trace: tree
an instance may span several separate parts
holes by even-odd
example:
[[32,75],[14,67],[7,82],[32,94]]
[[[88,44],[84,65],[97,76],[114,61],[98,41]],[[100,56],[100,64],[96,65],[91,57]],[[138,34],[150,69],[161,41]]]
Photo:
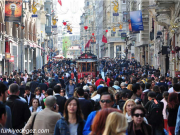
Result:
[[69,37],[65,36],[63,39],[63,53],[65,58],[67,55],[67,51],[70,46],[71,43]]

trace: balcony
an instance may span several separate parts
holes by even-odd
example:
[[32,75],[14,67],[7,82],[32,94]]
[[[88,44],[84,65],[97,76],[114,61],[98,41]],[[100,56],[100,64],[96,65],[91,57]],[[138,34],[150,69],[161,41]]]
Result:
[[115,42],[125,42],[125,40],[123,39],[120,38],[122,37],[108,37],[108,43]]
[[157,0],[155,1],[159,8],[160,7],[164,7],[168,8],[175,5],[176,1],[177,0]]

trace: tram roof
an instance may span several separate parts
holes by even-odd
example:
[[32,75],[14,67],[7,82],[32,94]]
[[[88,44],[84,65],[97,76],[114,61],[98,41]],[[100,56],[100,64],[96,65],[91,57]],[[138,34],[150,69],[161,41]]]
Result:
[[80,57],[79,56],[77,60],[81,60],[85,59],[90,60],[96,60],[97,62],[97,56],[91,53],[87,52],[88,53],[83,53]]
[[97,62],[97,60],[93,59],[77,59],[76,61],[77,63],[90,62]]

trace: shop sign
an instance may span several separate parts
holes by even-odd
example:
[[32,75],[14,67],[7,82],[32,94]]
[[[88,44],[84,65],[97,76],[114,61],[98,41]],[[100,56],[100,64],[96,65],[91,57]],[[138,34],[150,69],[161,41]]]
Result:
[[11,60],[10,58],[9,62],[14,62],[14,56],[11,56]]
[[5,53],[5,58],[6,60],[10,60],[11,58],[11,54],[9,53]]

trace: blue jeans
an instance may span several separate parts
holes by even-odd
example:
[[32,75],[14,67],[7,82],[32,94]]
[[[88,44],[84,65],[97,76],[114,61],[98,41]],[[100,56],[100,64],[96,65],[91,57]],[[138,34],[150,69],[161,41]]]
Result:
[[67,95],[68,97],[69,98],[73,97],[73,94],[69,94]]

